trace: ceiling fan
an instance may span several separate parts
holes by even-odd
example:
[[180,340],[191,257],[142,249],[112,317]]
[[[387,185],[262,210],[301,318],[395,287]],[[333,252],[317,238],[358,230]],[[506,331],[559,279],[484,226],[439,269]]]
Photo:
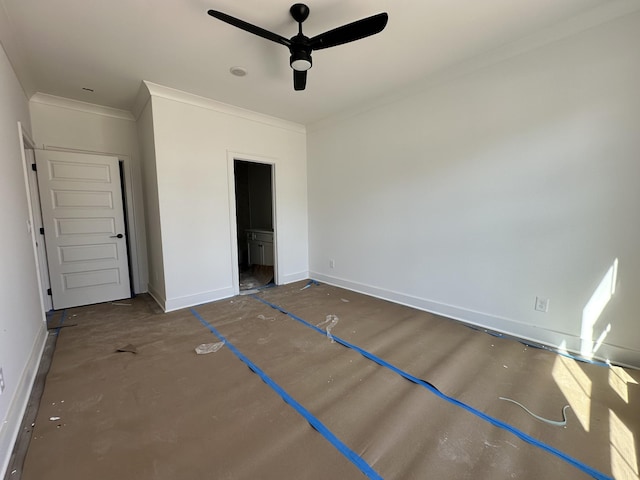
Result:
[[293,70],[294,90],[304,90],[306,85],[307,71],[312,65],[311,52],[347,43],[379,33],[385,28],[388,20],[388,13],[380,13],[336,28],[316,36],[309,38],[302,33],[302,24],[307,18],[310,12],[309,7],[298,2],[290,8],[290,14],[299,25],[298,34],[289,39],[216,10],[209,10],[208,14],[222,21],[253,34],[288,47],[291,55],[290,64]]

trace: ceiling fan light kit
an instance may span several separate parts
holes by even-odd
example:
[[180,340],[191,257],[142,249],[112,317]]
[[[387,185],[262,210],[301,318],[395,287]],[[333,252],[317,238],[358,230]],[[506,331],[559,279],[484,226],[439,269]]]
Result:
[[297,52],[292,54],[290,60],[290,65],[294,70],[299,71],[305,71],[310,69],[312,65],[311,57],[309,53],[305,52]]
[[311,38],[305,36],[302,31],[302,24],[309,15],[310,11],[308,6],[299,3],[292,5],[289,12],[298,25],[298,33],[289,39],[259,27],[216,10],[209,10],[208,14],[224,22],[253,34],[287,47],[290,52],[290,65],[293,70],[294,84],[294,90],[304,90],[306,86],[307,71],[312,67],[312,60],[311,55],[312,51],[340,45],[364,38],[381,32],[386,26],[388,19],[388,13],[380,13],[333,29]]

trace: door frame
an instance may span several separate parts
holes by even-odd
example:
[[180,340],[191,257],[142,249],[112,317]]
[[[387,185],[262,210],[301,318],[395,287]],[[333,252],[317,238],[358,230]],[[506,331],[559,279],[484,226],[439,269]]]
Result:
[[234,295],[239,295],[240,290],[239,285],[240,281],[239,277],[237,231],[236,203],[235,180],[235,160],[256,163],[266,164],[271,166],[271,184],[272,206],[274,257],[274,283],[279,286],[278,247],[277,196],[276,181],[277,165],[277,159],[272,157],[236,152],[227,150],[227,157],[228,182],[229,202],[229,214],[231,249],[231,265],[233,288]]
[[[29,134],[23,127],[22,122],[17,122],[26,192],[28,207],[28,228],[30,231],[35,262],[35,266],[39,289],[39,295],[43,312],[47,312],[53,309],[52,297],[47,293],[50,285],[49,271],[47,266],[46,249],[46,245],[43,238],[40,238],[40,232],[36,230],[35,216],[39,214],[42,218],[39,192],[36,182],[35,189],[32,186],[32,176],[36,175],[32,168],[32,164],[35,164],[35,152],[32,161],[26,156],[26,149],[35,150],[36,146],[35,143]],[[39,239],[43,247],[45,258],[42,258],[42,255],[37,245]]]

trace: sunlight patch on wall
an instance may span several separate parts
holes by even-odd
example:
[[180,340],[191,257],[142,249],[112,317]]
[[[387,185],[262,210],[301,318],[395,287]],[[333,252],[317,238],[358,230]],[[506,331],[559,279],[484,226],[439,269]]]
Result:
[[594,328],[602,313],[614,294],[617,279],[618,259],[616,258],[587,303],[583,310],[581,329],[581,355],[587,358],[592,358],[593,355],[602,344],[604,339],[611,329],[610,323],[601,333],[594,345]]
[[639,475],[634,436],[630,429],[619,419],[613,410],[609,409],[610,429],[611,461],[612,472],[615,479],[637,479]]
[[574,360],[561,356],[557,356],[552,371],[552,375],[556,383],[569,403],[573,411],[577,417],[585,431],[588,432],[590,427],[591,399],[592,391],[592,382],[577,364]]
[[609,332],[611,331],[611,324],[609,323],[605,329],[602,332],[599,337],[596,341],[594,346],[591,353],[595,354],[600,348]]

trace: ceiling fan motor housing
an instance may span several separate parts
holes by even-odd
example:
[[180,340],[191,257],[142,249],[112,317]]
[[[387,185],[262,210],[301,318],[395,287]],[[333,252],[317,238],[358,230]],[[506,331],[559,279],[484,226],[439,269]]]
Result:
[[289,48],[291,53],[290,62],[291,68],[298,71],[306,71],[312,67],[311,53],[312,49],[310,45],[309,38],[302,33],[302,24],[308,17],[310,10],[305,4],[298,3],[291,6],[290,13],[294,20],[298,23],[299,29],[298,34],[290,39],[291,43]]
[[312,50],[309,44],[309,39],[299,33],[297,36],[293,37],[291,46],[289,47],[291,55],[290,60],[290,65],[294,70],[301,71],[305,71],[311,68],[312,64],[311,52]]

